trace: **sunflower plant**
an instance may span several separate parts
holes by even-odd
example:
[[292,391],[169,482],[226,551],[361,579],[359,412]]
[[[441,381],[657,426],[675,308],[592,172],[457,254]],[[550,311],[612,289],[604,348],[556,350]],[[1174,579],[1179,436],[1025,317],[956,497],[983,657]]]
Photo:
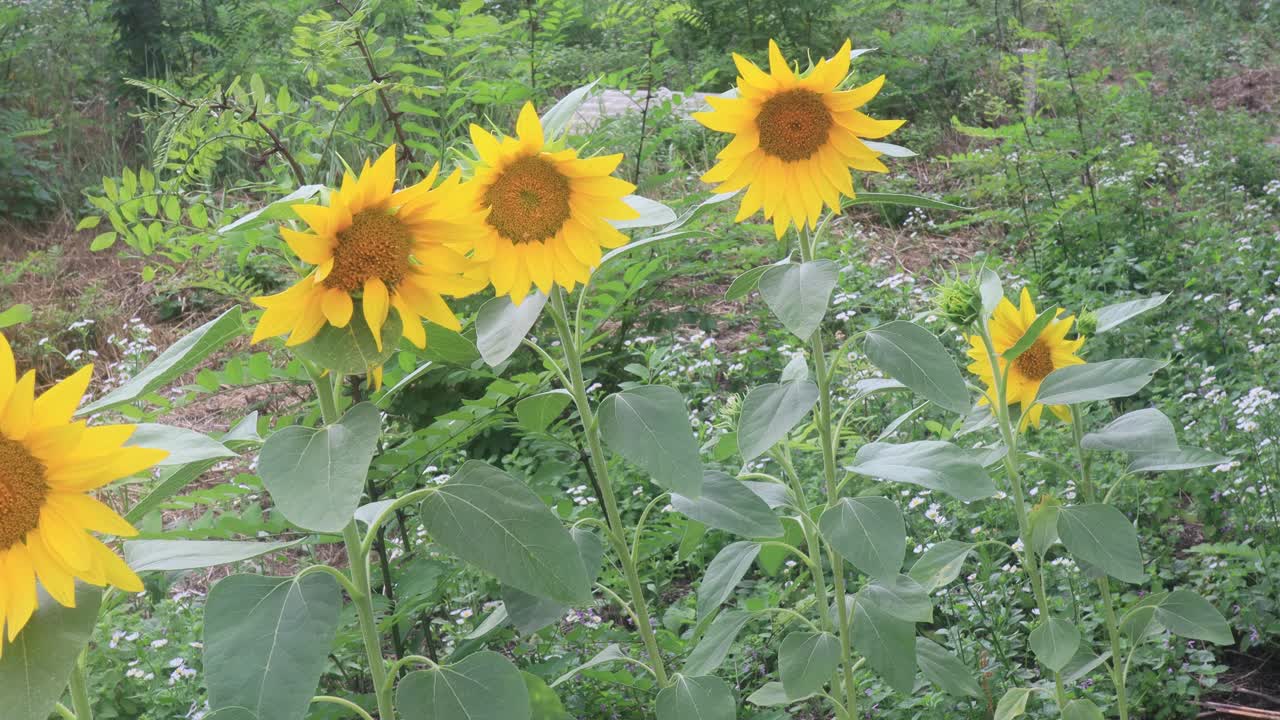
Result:
[[[1127,671],[1138,646],[1166,633],[1212,642],[1231,641],[1225,620],[1205,599],[1185,589],[1158,590],[1124,607],[1112,583],[1147,583],[1137,532],[1127,517],[1148,474],[1219,464],[1225,457],[1180,445],[1168,417],[1149,407],[1100,423],[1109,402],[1138,393],[1166,361],[1089,358],[1088,335],[1107,332],[1163,302],[1163,296],[1124,302],[1076,317],[1022,289],[1015,306],[992,271],[942,287],[938,312],[966,334],[969,382],[942,340],[916,322],[897,320],[862,329],[827,315],[841,272],[829,243],[831,223],[852,204],[891,203],[964,211],[935,199],[860,191],[859,173],[887,172],[884,159],[911,155],[883,139],[904,123],[867,114],[886,78],[855,82],[851,42],[803,69],[770,41],[767,70],[736,54],[737,85],[694,119],[728,139],[704,179],[716,192],[679,216],[616,176],[622,155],[591,155],[570,143],[565,126],[593,86],[576,89],[542,115],[525,103],[511,128],[473,124],[455,170],[397,162],[404,147],[388,143],[332,187],[301,186],[279,203],[223,228],[279,222],[277,243],[298,273],[281,293],[255,297],[250,342],[277,346],[290,377],[305,377],[312,395],[304,411],[271,419],[248,419],[217,438],[167,426],[99,424],[108,412],[137,417],[138,407],[248,330],[239,306],[195,329],[131,380],[79,408],[93,370],[85,368],[37,396],[33,373],[18,374],[7,340],[0,344],[0,701],[21,687],[18,720],[93,720],[83,654],[99,607],[143,590],[145,574],[225,565],[297,548],[337,544],[344,557],[280,577],[237,572],[213,584],[205,605],[203,656],[210,720],[303,720],[316,703],[365,720],[566,718],[554,688],[594,666],[622,662],[643,672],[638,685],[659,720],[732,719],[747,705],[781,711],[806,705],[846,720],[872,712],[862,700],[873,675],[904,697],[924,681],[957,698],[984,699],[1006,720],[1042,699],[1069,720],[1103,717],[1103,708],[1071,691],[1074,681],[1102,669],[1115,693],[1111,709],[1128,720]],[[617,302],[597,288],[639,248],[707,236],[693,221],[708,208],[735,198],[739,223],[760,213],[795,252],[741,276],[730,291],[740,298],[754,291],[806,351],[736,403],[732,448],[700,447],[684,396],[668,385],[628,383],[604,396],[587,380]],[[472,349],[497,377],[523,347],[542,370],[515,412],[535,435],[558,417],[570,428],[600,509],[568,521],[521,480],[481,460],[468,460],[436,482],[384,497],[368,481],[372,467],[392,463],[390,402],[431,367],[429,359],[386,388],[383,368],[398,351],[434,350],[438,344]],[[606,601],[635,633],[548,684],[485,645],[486,629],[443,658],[399,652],[399,624],[375,592],[375,549],[388,585],[384,533],[393,521],[499,582],[501,599],[482,625],[535,633],[571,609]],[[978,553],[1016,558],[1031,590],[1036,618],[1027,642],[1043,671],[995,699],[953,648],[969,640],[936,630],[933,597]],[[181,539],[164,534],[113,544],[216,462],[256,451],[255,472],[290,534],[237,541]],[[646,567],[663,559],[650,518],[667,506],[693,526],[732,535],[698,580],[693,632],[679,639],[657,621],[669,608],[646,580]],[[968,503],[1005,503],[1016,520],[1018,542],[939,542],[908,566],[905,513],[894,499],[899,484],[921,486]],[[738,634],[754,622],[778,635],[776,677],[740,697],[718,672]],[[1075,561],[1097,588],[1084,602],[1106,632],[1096,643],[1045,583],[1045,560],[1056,553]],[[345,613],[355,621],[363,696],[322,695],[319,687]],[[765,553],[793,558],[806,575],[769,601],[737,605],[734,592]],[[921,402],[870,441],[849,426],[858,402],[872,393],[913,393]],[[1023,472],[1027,462],[1050,463],[1064,486],[1031,507]],[[954,415],[944,438],[899,442],[899,433],[914,417]],[[1097,453],[1128,453],[1128,472],[1111,478],[1094,471]],[[1035,448],[1051,433],[1069,433],[1074,458],[1057,459]],[[166,466],[147,494],[132,492],[131,476]],[[886,376],[853,382],[854,364],[866,360]],[[634,518],[619,503],[624,491],[645,501]],[[468,318],[466,297],[494,291]],[[624,487],[636,473],[653,485]]]

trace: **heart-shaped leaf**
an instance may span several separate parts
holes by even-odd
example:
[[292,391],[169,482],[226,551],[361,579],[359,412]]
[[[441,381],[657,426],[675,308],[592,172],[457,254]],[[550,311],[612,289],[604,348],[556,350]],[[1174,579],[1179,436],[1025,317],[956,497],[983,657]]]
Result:
[[786,328],[802,340],[807,341],[818,327],[826,313],[832,293],[838,281],[839,270],[835,263],[828,260],[817,260],[798,264],[790,263],[771,267],[760,276],[758,283],[759,290],[766,303]]
[[339,586],[333,578],[323,574],[312,574],[299,578],[283,578],[254,575],[232,575],[218,582],[210,591],[205,610],[204,645],[204,665],[211,709],[243,707],[261,718],[276,720],[301,720],[306,716],[336,634],[342,602]]
[[405,718],[416,720],[531,720],[532,714],[528,689],[521,673],[509,660],[495,652],[481,651],[468,656],[456,663],[440,666],[435,669],[411,673],[399,682],[395,703]]
[[631,462],[646,470],[658,485],[689,498],[697,498],[701,495],[702,469],[696,438],[691,428],[687,406],[682,396],[674,388],[648,384],[605,397],[597,412],[601,432],[610,448]]
[[340,532],[352,521],[364,488],[369,466],[375,452],[381,428],[380,412],[371,403],[361,403],[349,409],[338,423],[315,428],[292,426],[276,431],[263,444],[259,460],[259,472],[279,511],[292,523],[299,527],[318,532]]

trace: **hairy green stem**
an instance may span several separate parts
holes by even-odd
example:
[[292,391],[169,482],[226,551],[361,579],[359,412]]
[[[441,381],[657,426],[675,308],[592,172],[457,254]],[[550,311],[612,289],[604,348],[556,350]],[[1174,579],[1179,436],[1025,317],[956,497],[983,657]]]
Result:
[[93,716],[92,703],[89,697],[85,653],[82,652],[75,664],[69,680],[69,689],[76,720],[92,720]]
[[317,703],[330,704],[342,707],[354,713],[364,720],[373,720],[372,716],[366,711],[358,705],[348,700],[342,698],[331,696],[316,696],[312,698],[312,704]]
[[[1006,472],[1013,495],[1014,507],[1023,549],[1020,555],[1023,567],[1030,579],[1042,622],[1047,622],[1050,617],[1050,609],[1037,554],[1032,547],[1026,499],[1020,476],[1017,435],[1012,427],[1006,395],[1006,375],[1000,371],[998,359],[986,322],[979,322],[979,327],[991,367],[996,390],[995,407],[999,428],[1007,449],[1004,459]],[[1055,693],[1059,715],[1063,713],[1067,699],[1061,673],[1054,671]]]
[[[350,584],[346,588],[355,608],[368,662],[380,720],[395,720],[396,716],[391,691],[387,684],[387,669],[373,609],[368,557],[356,522],[353,518],[342,532],[350,567]],[[339,421],[336,391],[338,376],[322,376],[312,371],[311,373],[325,424],[333,424]]]
[[[817,426],[822,454],[827,510],[836,504],[840,490],[837,474],[836,447],[839,438],[834,435],[831,386],[832,374],[828,370],[822,329],[818,327],[810,339],[815,375],[818,388],[818,419]],[[857,698],[854,685],[850,619],[846,593],[843,560],[828,543],[827,548],[829,562],[832,568],[833,584],[838,619],[846,713],[851,717],[857,714]],[[807,262],[813,259],[816,252],[816,235],[803,233],[800,242],[803,260]],[[822,608],[824,615],[828,612],[825,602]]]
[[632,550],[626,547],[626,531],[608,473],[608,464],[598,426],[586,392],[578,336],[570,327],[563,292],[558,286],[551,295],[551,315],[559,333],[571,386],[567,388],[572,395],[587,438],[591,463],[596,475],[607,521],[615,540],[623,546],[618,554],[627,583],[638,629],[649,656],[658,685],[664,687],[669,683],[666,668],[651,624],[642,584]]
[[775,456],[783,468],[784,474],[790,482],[792,493],[798,506],[802,531],[809,554],[807,564],[810,570],[815,587],[815,598],[820,608],[820,622],[824,630],[829,631],[833,629],[828,609],[830,605],[826,585],[821,553],[822,545],[820,536],[812,525],[809,508],[803,485],[790,460],[789,452],[784,445],[783,451]]
[[[1103,601],[1105,616],[1105,623],[1112,651],[1111,668],[1112,679],[1117,695],[1117,708],[1120,720],[1128,720],[1127,681],[1127,665],[1122,665],[1120,661],[1121,640],[1115,600],[1111,592],[1110,579],[1105,575],[1096,580]],[[1083,417],[1078,405],[1071,405],[1073,439],[1080,466],[1080,487],[1087,503],[1095,503],[1096,491],[1090,475],[1091,459],[1083,447]]]

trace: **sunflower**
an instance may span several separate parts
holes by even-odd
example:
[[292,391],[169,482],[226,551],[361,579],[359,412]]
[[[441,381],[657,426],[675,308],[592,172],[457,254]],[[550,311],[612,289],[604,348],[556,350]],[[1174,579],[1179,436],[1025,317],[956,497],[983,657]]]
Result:
[[556,284],[570,291],[579,283],[586,283],[591,272],[602,260],[602,248],[616,248],[629,240],[607,221],[638,218],[639,213],[622,199],[636,189],[632,184],[610,176],[624,157],[618,154],[581,159],[575,149],[549,150],[540,120],[531,103],[526,103],[518,116],[516,138],[498,138],[473,123],[469,130],[479,158],[471,185],[475,211],[487,213],[482,235],[476,242],[476,260],[488,263],[489,275],[497,295],[507,295],[518,305],[534,285],[545,294]]
[[418,184],[396,191],[395,145],[390,147],[371,166],[367,160],[358,177],[346,172],[341,188],[328,191],[328,205],[299,204],[291,207],[309,228],[305,232],[283,227],[279,230],[291,250],[303,261],[316,266],[306,277],[281,293],[252,299],[265,310],[252,337],[254,342],[288,333],[287,346],[296,346],[313,339],[326,323],[345,328],[352,318],[357,297],[378,349],[382,349],[381,330],[391,308],[399,312],[405,338],[421,349],[427,343],[422,318],[458,332],[462,327],[442,296],[464,297],[485,287],[481,269],[466,257],[484,216],[468,207],[459,171],[433,188],[439,169],[438,165]]
[[[1044,405],[1034,402],[1042,381],[1052,372],[1060,368],[1085,363],[1076,353],[1084,343],[1084,338],[1065,339],[1074,321],[1074,316],[1060,317],[1063,310],[1059,308],[1058,316],[1043,329],[1031,347],[1016,358],[1008,372],[1006,400],[1009,405],[1019,404],[1022,412],[1020,430],[1032,424],[1039,428]],[[1006,298],[1002,299],[991,317],[989,329],[1000,372],[1005,373],[1008,363],[1001,355],[1020,341],[1037,316],[1037,312],[1029,292],[1023,288],[1018,309]],[[980,403],[987,404],[994,395],[994,378],[984,342],[979,335],[968,336],[970,347],[967,354],[973,361],[967,368],[986,383],[989,392]],[[1063,421],[1070,422],[1070,411],[1067,406],[1055,405],[1048,408]]]
[[838,212],[841,195],[855,197],[849,169],[887,173],[887,169],[877,158],[882,154],[863,144],[862,139],[883,138],[903,124],[904,120],[876,120],[856,110],[877,95],[885,80],[883,75],[862,86],[848,91],[837,91],[849,72],[851,45],[848,40],[831,59],[823,59],[803,78],[793,71],[772,39],[769,44],[769,74],[738,54],[732,55],[739,72],[736,96],[707,96],[712,111],[692,114],[697,121],[712,130],[734,134],[734,138],[717,155],[719,162],[701,177],[704,182],[717,183],[716,192],[732,192],[747,187],[736,220],[741,222],[763,208],[765,218],[772,220],[777,238],[782,236],[789,225],[815,227],[824,205]]
[[[111,482],[149,468],[167,455],[167,451],[125,446],[134,429],[134,425],[91,426],[71,419],[92,377],[92,366],[85,367],[35,398],[33,370],[17,377],[12,351],[5,336],[0,333],[0,632],[7,628],[7,639],[12,643],[37,608],[37,581],[55,601],[74,608],[76,579],[98,586],[110,585],[130,593],[143,590],[142,582],[110,548],[91,535],[90,531],[125,537],[137,535],[135,528],[89,493]],[[0,635],[0,655],[6,638]]]

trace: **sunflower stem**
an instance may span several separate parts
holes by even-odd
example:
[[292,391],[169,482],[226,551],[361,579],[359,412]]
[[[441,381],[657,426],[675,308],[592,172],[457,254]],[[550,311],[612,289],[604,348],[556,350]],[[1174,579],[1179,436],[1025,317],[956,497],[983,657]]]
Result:
[[[1096,580],[1103,602],[1105,614],[1105,624],[1112,650],[1111,673],[1117,696],[1117,709],[1120,720],[1128,720],[1128,714],[1126,666],[1120,663],[1121,642],[1115,600],[1111,592],[1110,579],[1105,575]],[[1074,445],[1080,465],[1080,487],[1087,503],[1096,503],[1096,491],[1090,475],[1091,460],[1082,445],[1083,435],[1083,419],[1079,406],[1072,404],[1070,408],[1072,423]]]
[[[392,720],[396,718],[391,689],[387,681],[387,665],[383,652],[373,607],[368,556],[354,517],[342,532],[350,568],[350,585],[344,584],[355,609],[367,658],[380,720]],[[327,425],[339,422],[337,398],[337,387],[342,377],[334,374],[324,375],[308,365],[320,406],[323,422]]]
[[616,542],[620,562],[627,582],[638,631],[644,644],[659,686],[668,686],[668,675],[651,622],[641,580],[638,574],[634,548],[627,547],[626,531],[609,477],[608,464],[598,426],[588,398],[583,375],[579,337],[571,328],[562,289],[556,287],[551,294],[551,315],[559,333],[570,382],[568,389],[572,395],[587,438],[591,465],[595,473],[610,532]]
[[86,663],[86,653],[82,651],[75,664],[69,680],[69,690],[74,710],[75,720],[92,720],[93,716],[92,704],[89,696]]
[[[819,392],[818,399],[819,409],[817,426],[822,455],[827,510],[837,503],[840,490],[837,476],[836,447],[838,440],[834,433],[831,385],[832,375],[828,370],[822,328],[818,327],[810,339],[815,375]],[[846,595],[843,559],[827,544],[828,559],[832,569],[833,587],[837,609],[838,629],[842,659],[841,665],[846,712],[850,718],[857,714],[857,698],[854,684],[850,618]],[[811,261],[816,254],[817,244],[816,234],[802,231],[800,241],[802,260]],[[830,611],[825,606],[820,609],[824,615]]]
[[[1012,493],[1019,530],[1019,537],[1023,547],[1020,557],[1021,563],[1030,580],[1042,623],[1050,619],[1050,608],[1037,555],[1033,548],[1030,535],[1028,514],[1018,459],[1018,438],[1013,429],[1006,400],[1006,376],[1000,372],[998,359],[986,320],[985,317],[977,323],[991,365],[996,393],[994,404],[999,428],[1007,449],[1004,459],[1004,464]],[[1055,697],[1058,707],[1058,714],[1062,716],[1067,697],[1061,673],[1054,671]]]

